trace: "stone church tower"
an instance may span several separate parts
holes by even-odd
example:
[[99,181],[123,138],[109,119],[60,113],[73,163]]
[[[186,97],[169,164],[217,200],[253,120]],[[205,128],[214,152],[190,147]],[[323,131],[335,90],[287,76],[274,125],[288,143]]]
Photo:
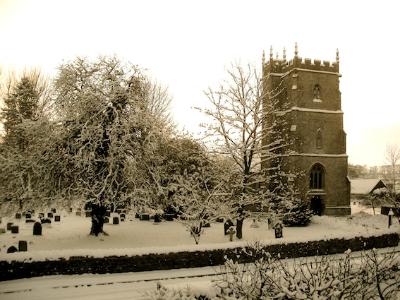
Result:
[[[263,56],[262,68],[263,74],[263,85],[265,94],[264,109],[273,102],[278,111],[275,115],[284,121],[280,129],[288,145],[285,153],[289,154],[283,157],[281,163],[282,168],[297,175],[292,179],[296,190],[301,199],[308,202],[316,214],[337,215],[350,215],[350,183],[347,177],[348,162],[346,152],[346,134],[343,129],[343,112],[341,108],[341,94],[339,88],[339,52],[336,53],[336,62],[304,59],[298,56],[297,43],[293,60],[286,60],[285,49],[282,58],[273,58],[272,49],[268,60]],[[266,113],[264,120],[266,124],[272,120]],[[266,137],[263,142],[265,146],[271,137]],[[263,167],[268,167],[265,163]]]

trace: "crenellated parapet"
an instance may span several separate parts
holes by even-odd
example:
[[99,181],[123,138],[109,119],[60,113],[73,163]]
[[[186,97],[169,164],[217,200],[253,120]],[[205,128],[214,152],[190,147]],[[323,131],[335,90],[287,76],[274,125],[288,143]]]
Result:
[[263,68],[264,74],[273,73],[283,74],[289,72],[294,69],[303,69],[317,71],[330,72],[335,73],[339,73],[339,54],[337,50],[336,55],[336,60],[337,61],[333,62],[326,60],[303,58],[298,56],[297,43],[295,49],[295,54],[292,60],[286,60],[286,51],[284,48],[283,54],[283,58],[279,59],[278,55],[274,58],[272,54],[272,46],[270,52],[269,60],[265,60],[265,56],[263,53]]

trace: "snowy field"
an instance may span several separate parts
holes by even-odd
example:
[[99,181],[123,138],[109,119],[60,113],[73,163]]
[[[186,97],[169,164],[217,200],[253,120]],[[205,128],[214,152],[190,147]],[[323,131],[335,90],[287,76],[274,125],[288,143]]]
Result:
[[[353,216],[343,217],[314,216],[310,225],[306,227],[284,228],[283,239],[275,239],[273,230],[268,228],[268,224],[263,220],[257,222],[259,228],[253,228],[251,219],[245,219],[243,231],[243,240],[230,242],[228,236],[223,235],[223,223],[212,223],[210,229],[205,227],[198,246],[183,225],[177,221],[170,222],[166,221],[157,224],[152,221],[141,221],[128,214],[126,221],[118,225],[106,224],[104,228],[109,235],[96,237],[88,235],[91,223],[90,218],[80,217],[71,214],[61,213],[61,223],[43,224],[43,236],[33,236],[32,231],[33,223],[27,223],[23,220],[17,220],[13,218],[3,218],[1,227],[5,227],[7,222],[13,222],[20,226],[18,234],[12,234],[8,231],[0,236],[0,260],[39,260],[65,258],[78,255],[99,257],[111,255],[129,255],[153,253],[162,253],[186,250],[191,251],[202,249],[210,249],[241,246],[256,241],[262,241],[266,243],[278,243],[348,237],[376,235],[390,231],[398,231],[400,227],[397,221],[393,219],[393,226],[388,230],[387,217],[379,214],[374,216],[366,213],[361,208],[357,207]],[[12,245],[18,246],[18,240],[26,240],[28,244],[28,252],[7,254],[5,250]]]

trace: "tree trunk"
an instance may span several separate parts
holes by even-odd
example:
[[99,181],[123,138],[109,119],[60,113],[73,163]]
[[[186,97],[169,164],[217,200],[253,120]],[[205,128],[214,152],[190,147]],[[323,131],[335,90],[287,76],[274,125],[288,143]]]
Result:
[[242,239],[242,234],[243,222],[243,218],[239,217],[236,222],[236,236],[238,239]]
[[101,205],[95,204],[92,205],[91,219],[92,223],[90,233],[90,235],[94,235],[97,236],[101,233],[106,234],[103,230],[104,220],[106,212],[106,207]]

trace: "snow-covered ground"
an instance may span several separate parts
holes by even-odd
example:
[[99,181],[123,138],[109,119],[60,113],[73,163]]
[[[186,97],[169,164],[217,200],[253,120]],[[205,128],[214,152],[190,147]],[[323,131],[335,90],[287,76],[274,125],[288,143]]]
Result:
[[[123,222],[118,225],[106,224],[105,229],[110,236],[93,237],[88,235],[90,227],[90,218],[79,217],[65,213],[61,214],[62,222],[43,226],[43,236],[32,236],[32,224],[27,224],[20,220],[3,218],[0,227],[5,227],[7,222],[10,221],[20,225],[20,234],[0,233],[0,260],[29,259],[37,260],[82,255],[97,256],[153,253],[210,248],[233,247],[255,241],[261,241],[268,243],[315,240],[337,237],[364,236],[379,234],[391,231],[400,231],[400,227],[397,220],[393,220],[393,225],[388,231],[387,224],[387,216],[366,214],[364,207],[356,206],[352,207],[353,216],[345,217],[313,217],[311,224],[307,227],[293,228],[284,228],[284,238],[277,240],[265,221],[258,222],[259,228],[253,228],[251,218],[244,223],[244,241],[229,242],[229,238],[223,235],[223,223],[213,223],[210,228],[205,228],[199,245],[195,245],[194,241],[183,225],[176,221],[170,222],[165,221],[157,225],[150,221],[140,221],[130,216]],[[93,274],[49,276],[0,282],[0,300],[11,299],[87,299],[146,299],[146,291],[155,289],[157,282],[161,282],[163,286],[175,288],[190,285],[192,289],[211,290],[212,282],[218,267],[200,268],[116,274]],[[5,253],[8,246],[17,244],[19,240],[28,240],[28,252],[9,254]]]
[[[211,228],[205,228],[200,240],[200,244],[196,246],[193,239],[183,225],[177,221],[170,222],[164,221],[157,225],[151,221],[141,221],[130,216],[118,225],[106,224],[105,229],[109,236],[94,237],[88,235],[90,227],[90,218],[80,217],[70,214],[63,213],[60,223],[55,222],[43,225],[43,236],[32,236],[32,223],[26,223],[22,220],[9,219],[3,218],[1,227],[5,227],[8,221],[20,225],[20,232],[12,235],[9,231],[4,234],[0,234],[0,260],[39,260],[65,258],[79,255],[99,257],[110,255],[129,255],[153,253],[162,253],[178,251],[193,251],[203,249],[210,249],[242,246],[255,241],[261,241],[265,243],[279,243],[347,237],[375,235],[388,232],[387,216],[379,215],[372,216],[360,210],[359,212],[347,217],[313,217],[311,224],[306,227],[284,228],[283,239],[275,239],[273,230],[269,229],[266,221],[258,221],[259,228],[253,228],[251,218],[244,221],[243,240],[230,242],[228,236],[223,235],[223,223],[212,223]],[[17,246],[19,240],[28,240],[28,252],[22,252],[10,254],[6,253],[7,248],[12,245]],[[390,231],[396,230],[400,228],[398,223],[395,219]]]

